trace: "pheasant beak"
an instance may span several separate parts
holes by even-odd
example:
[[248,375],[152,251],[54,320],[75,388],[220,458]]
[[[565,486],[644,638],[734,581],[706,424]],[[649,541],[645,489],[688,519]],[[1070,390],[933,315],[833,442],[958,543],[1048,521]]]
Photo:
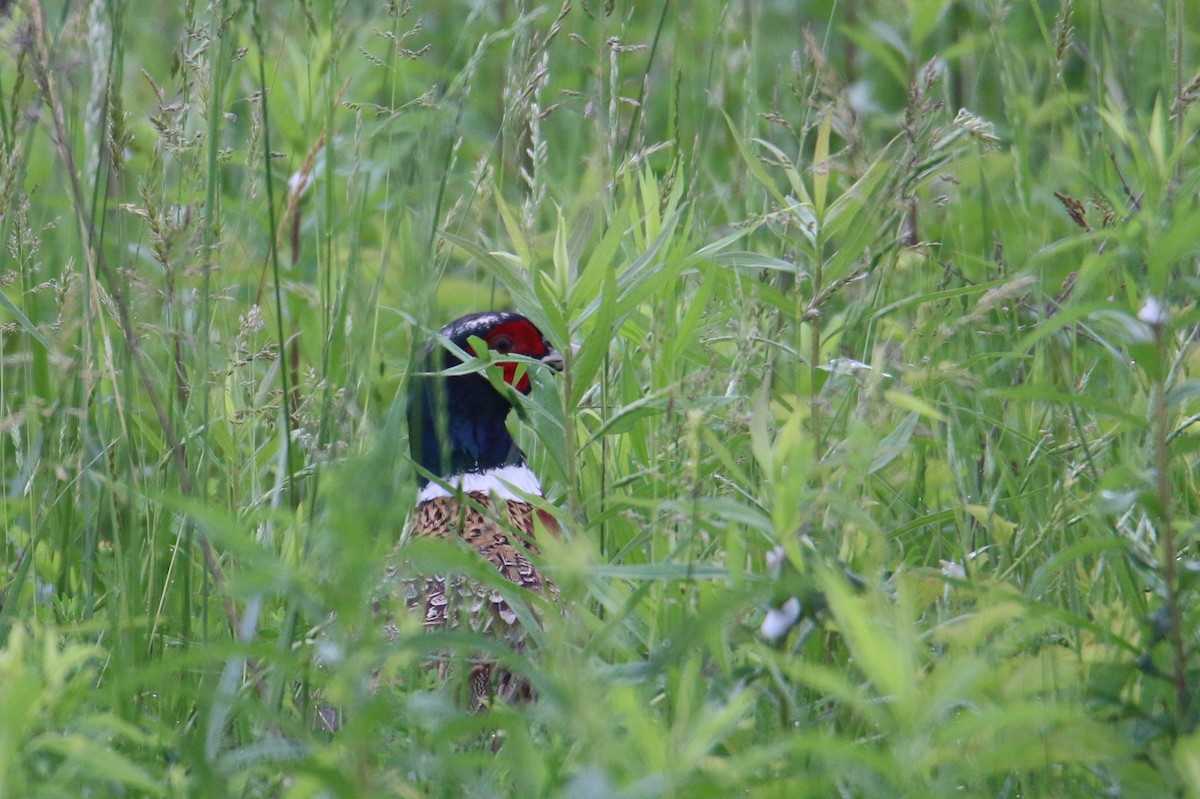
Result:
[[562,371],[565,363],[562,353],[552,348],[539,360],[543,363],[557,371]]

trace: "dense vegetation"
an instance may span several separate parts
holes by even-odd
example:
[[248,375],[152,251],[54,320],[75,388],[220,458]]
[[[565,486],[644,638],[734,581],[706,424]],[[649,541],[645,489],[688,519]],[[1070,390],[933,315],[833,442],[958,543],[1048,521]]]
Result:
[[[1200,410],[1200,5],[1184,0],[815,0],[811,2],[337,2],[14,2],[0,3],[1,432],[0,796],[1128,797],[1200,796],[1200,632],[1197,470]],[[457,313],[495,306],[521,309],[570,354],[563,375],[536,374],[531,402],[512,421],[568,534],[543,554],[566,600],[528,656],[498,654],[537,685],[537,703],[468,715],[422,665],[432,654],[487,646],[465,633],[420,635],[415,623],[389,646],[370,612],[380,568],[416,496],[403,421],[403,389],[414,348]],[[768,608],[800,596],[800,620],[774,641],[759,629]],[[452,547],[413,550],[436,568],[479,570]],[[332,707],[343,715],[335,734],[316,719]]]

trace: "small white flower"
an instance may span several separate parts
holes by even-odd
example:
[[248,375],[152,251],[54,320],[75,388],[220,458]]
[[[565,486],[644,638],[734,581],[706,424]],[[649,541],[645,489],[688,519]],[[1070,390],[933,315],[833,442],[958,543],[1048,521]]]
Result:
[[781,573],[783,564],[786,560],[786,552],[781,545],[777,545],[766,554],[766,564],[768,572],[770,576],[777,579]]
[[300,170],[291,175],[288,181],[288,185],[289,193],[297,197],[302,197],[315,181],[312,172]]
[[798,598],[793,597],[784,602],[780,608],[773,608],[769,610],[761,626],[761,632],[767,638],[773,641],[786,634],[799,618],[802,610],[801,604]]
[[316,658],[319,663],[327,665],[332,665],[341,662],[343,655],[341,647],[337,644],[327,639],[323,638],[316,643]]
[[[844,357],[836,357],[831,359],[825,364],[819,365],[818,368],[822,370],[841,375],[858,376],[863,373],[872,371],[872,366],[852,358]],[[880,372],[885,377],[890,378],[894,376],[886,372]]]
[[1151,327],[1164,327],[1169,320],[1169,314],[1165,308],[1161,305],[1155,297],[1148,295],[1137,315],[1138,320]]
[[945,560],[940,560],[941,572],[946,577],[953,579],[966,580],[966,574],[964,566],[958,562]]

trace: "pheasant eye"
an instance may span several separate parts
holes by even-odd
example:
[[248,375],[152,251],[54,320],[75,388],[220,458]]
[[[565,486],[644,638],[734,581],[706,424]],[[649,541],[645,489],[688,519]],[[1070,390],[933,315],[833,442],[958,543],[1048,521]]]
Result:
[[513,349],[513,342],[509,337],[501,335],[493,339],[490,343],[492,349],[501,354],[508,354]]

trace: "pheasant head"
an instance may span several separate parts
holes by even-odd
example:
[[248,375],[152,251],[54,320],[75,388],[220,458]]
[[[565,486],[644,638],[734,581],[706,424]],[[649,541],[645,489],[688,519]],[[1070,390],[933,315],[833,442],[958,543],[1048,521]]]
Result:
[[[453,351],[434,342],[426,349],[421,370],[411,378],[408,411],[411,455],[417,464],[441,482],[420,475],[420,501],[447,494],[446,485],[469,492],[498,489],[500,480],[535,494],[541,490],[504,423],[512,407],[511,395],[498,390],[483,373],[444,374],[463,362]],[[531,386],[525,363],[505,358],[519,355],[561,370],[563,359],[537,327],[524,316],[511,312],[482,312],[459,317],[442,328],[441,335],[466,354],[482,356],[474,347],[481,340],[501,369],[502,380],[518,392],[528,394]],[[517,498],[505,490],[500,491],[502,498]]]

